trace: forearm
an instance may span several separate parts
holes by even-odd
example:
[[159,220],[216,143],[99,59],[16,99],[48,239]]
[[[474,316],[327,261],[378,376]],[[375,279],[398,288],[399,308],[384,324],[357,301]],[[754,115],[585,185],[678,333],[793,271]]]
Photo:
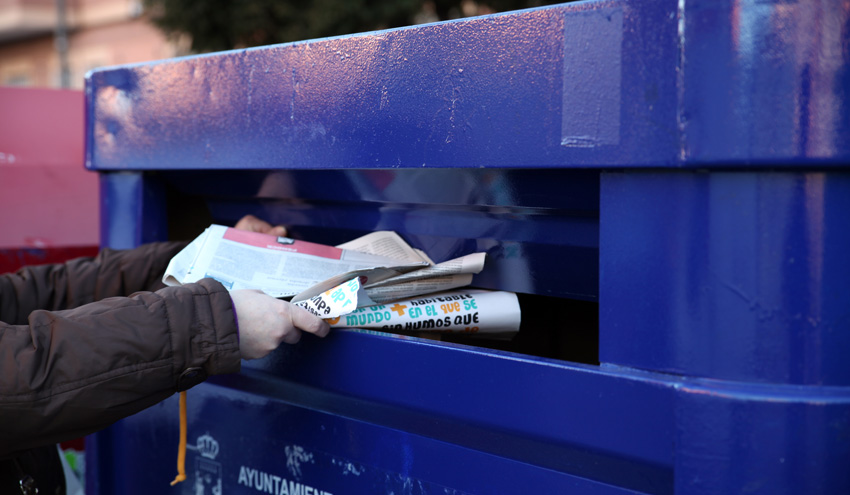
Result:
[[170,259],[186,244],[182,242],[147,244],[131,250],[117,250],[105,249],[94,258],[79,258],[66,263],[26,267],[13,274],[0,275],[0,321],[23,325],[31,312],[41,309],[59,310],[72,308],[108,297],[125,296],[137,291],[162,288],[160,280]]
[[117,420],[140,411],[166,398],[178,390],[181,373],[190,368],[199,368],[208,375],[238,371],[240,366],[239,344],[230,296],[219,283],[208,279],[196,284],[136,294],[132,297],[107,299],[71,310],[54,312],[38,311],[32,314],[27,325],[0,325],[0,456],[35,446],[77,437],[103,428]]

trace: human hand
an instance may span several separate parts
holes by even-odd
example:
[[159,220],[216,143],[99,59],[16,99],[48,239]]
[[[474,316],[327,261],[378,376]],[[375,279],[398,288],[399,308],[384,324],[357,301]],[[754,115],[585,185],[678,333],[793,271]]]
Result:
[[300,340],[302,330],[323,337],[329,333],[330,327],[326,322],[303,309],[288,302],[276,299],[258,290],[241,289],[230,292],[239,328],[240,351],[243,359],[257,359],[265,356],[274,350],[282,343],[295,344]]
[[252,215],[246,215],[239,220],[234,227],[239,230],[268,234],[278,236],[287,236],[287,231],[284,226],[273,226],[267,222]]

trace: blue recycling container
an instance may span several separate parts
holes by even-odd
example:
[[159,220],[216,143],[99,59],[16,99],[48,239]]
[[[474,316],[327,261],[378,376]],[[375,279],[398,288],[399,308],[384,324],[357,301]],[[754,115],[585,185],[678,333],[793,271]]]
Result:
[[308,337],[259,361],[245,362],[240,374],[214,377],[189,391],[187,481],[172,488],[178,440],[178,406],[175,397],[89,437],[86,445],[88,494],[377,494],[850,493],[850,172],[850,12],[845,1],[610,0],[582,2],[420,26],[95,70],[87,76],[87,167],[101,174],[102,242],[117,249],[162,239],[192,238],[210,223],[231,224],[248,213],[289,226],[293,236],[332,245],[375,230],[393,230],[438,261],[473,252],[487,252],[487,264],[473,286],[518,292],[523,312],[523,330],[510,342],[452,337],[436,340],[377,332],[338,330],[324,340]]

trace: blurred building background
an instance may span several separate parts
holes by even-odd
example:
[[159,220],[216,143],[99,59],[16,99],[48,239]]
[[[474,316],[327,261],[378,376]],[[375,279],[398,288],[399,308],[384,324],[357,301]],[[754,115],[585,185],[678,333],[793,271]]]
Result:
[[171,57],[187,53],[187,39],[173,36],[169,39],[153,24],[144,12],[143,4],[138,0],[0,0],[0,85],[19,86],[82,88],[84,73],[97,66],[131,63]]
[[96,67],[140,62],[204,52],[224,50],[345,34],[486,14],[554,3],[559,1],[533,0],[390,0],[7,0],[0,0],[0,86],[25,86],[82,89],[85,72]]

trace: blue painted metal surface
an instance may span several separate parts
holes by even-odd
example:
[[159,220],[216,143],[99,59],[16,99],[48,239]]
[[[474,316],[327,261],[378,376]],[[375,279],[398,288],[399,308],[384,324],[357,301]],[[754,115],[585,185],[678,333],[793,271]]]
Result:
[[850,368],[845,361],[850,349],[850,231],[846,213],[850,211],[850,174],[843,172],[795,173],[676,173],[604,174],[601,183],[600,326],[607,331],[600,334],[601,361],[659,371],[732,380],[786,384],[850,386]]
[[100,235],[102,247],[110,247],[116,249],[128,249],[144,243],[164,240],[167,235],[166,217],[164,192],[160,181],[147,177],[140,172],[124,172],[103,173],[100,177],[101,211],[108,212],[100,217]]
[[677,430],[674,442],[676,446],[675,493],[699,494],[728,493],[774,493],[778,494],[845,493],[850,489],[850,478],[845,470],[850,455],[850,442],[847,435],[850,422],[850,390],[846,387],[763,386],[749,383],[723,382],[712,380],[697,380],[679,388],[676,403]]
[[843,2],[828,0],[807,2],[724,0],[638,2],[622,1],[586,2],[467,20],[94,71],[88,78],[88,167],[100,170],[269,168],[574,167],[703,167],[706,163],[780,166],[843,162],[850,158],[848,106],[847,24],[849,15]]
[[[189,393],[189,434],[191,442],[207,433],[220,444],[224,491],[240,489],[239,474],[242,465],[292,480],[295,476],[287,466],[286,447],[301,446],[317,458],[299,481],[333,493],[448,493],[557,493],[570,486],[582,493],[672,492],[673,394],[676,378],[653,380],[641,374],[609,373],[594,367],[528,359],[461,346],[386,335],[341,331],[324,341],[308,337],[296,347],[255,363],[238,375],[217,378]],[[125,422],[112,433],[108,451],[133,451],[111,468],[128,476],[116,481],[116,491],[129,494],[153,492],[173,476],[171,462],[162,462],[163,452],[173,452],[176,440],[176,402],[169,401]],[[395,485],[384,487],[385,479],[409,480],[425,487],[406,491]],[[570,428],[571,424],[595,425],[608,431],[603,439],[590,428]],[[348,462],[358,467],[363,479],[344,473]],[[501,383],[499,395],[481,385],[493,381]],[[179,493],[195,493],[188,483]],[[541,374],[540,365],[548,366],[550,373]],[[136,462],[146,469],[132,469]]]
[[[592,1],[482,18],[93,71],[88,78],[87,166],[102,173],[103,238],[118,248],[179,235],[174,224],[203,210],[205,222],[232,223],[248,212],[290,226],[294,235],[333,244],[375,229],[395,230],[438,260],[482,249],[489,262],[474,284],[540,296],[598,301],[598,353],[581,363],[376,333],[340,331],[323,341],[310,338],[246,366],[240,375],[214,378],[190,391],[190,439],[202,445],[189,453],[190,481],[172,491],[205,494],[220,480],[225,493],[282,493],[283,480],[330,493],[850,493],[850,374],[841,359],[850,351],[850,230],[848,72],[850,7],[839,1],[651,1]],[[177,433],[176,404],[172,399],[91,438],[90,493],[147,493],[167,491]],[[525,314],[523,332],[535,336],[587,331],[564,299],[540,299],[543,315]]]
[[715,164],[745,162],[773,166],[785,163],[846,163],[850,145],[848,140],[850,73],[846,48],[850,18],[846,2],[829,0],[804,2],[737,0],[683,1],[684,9],[680,10],[679,117],[683,140],[682,149],[685,161],[695,164]]

